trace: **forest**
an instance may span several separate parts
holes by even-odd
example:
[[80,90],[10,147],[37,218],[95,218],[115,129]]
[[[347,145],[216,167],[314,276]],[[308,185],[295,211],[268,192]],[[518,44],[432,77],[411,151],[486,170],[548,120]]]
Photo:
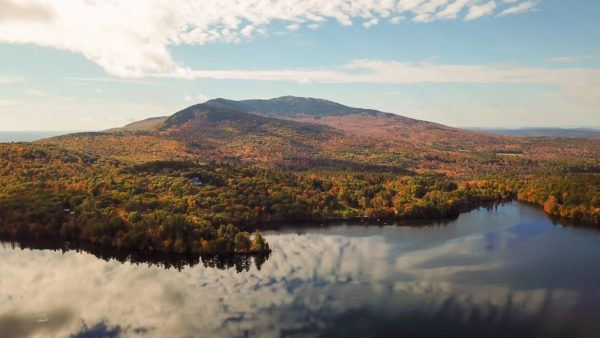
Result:
[[392,220],[406,218],[435,218],[452,217],[483,202],[515,198],[540,205],[550,215],[598,225],[600,221],[600,176],[592,173],[571,173],[567,175],[527,175],[449,176],[444,173],[404,171],[317,170],[296,172],[236,163],[213,162],[203,163],[186,160],[141,161],[120,159],[38,143],[0,144],[0,233],[5,236],[20,238],[56,237],[89,241],[101,245],[148,251],[208,254],[245,254],[268,253],[270,249],[259,229],[270,223],[299,221],[370,220]]

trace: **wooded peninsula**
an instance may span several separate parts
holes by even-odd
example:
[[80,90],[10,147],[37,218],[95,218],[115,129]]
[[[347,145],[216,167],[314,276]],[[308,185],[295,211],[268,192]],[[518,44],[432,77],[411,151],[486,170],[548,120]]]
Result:
[[184,109],[168,117],[153,118],[103,132],[70,134],[30,143],[0,143],[0,234],[11,237],[32,238],[55,237],[88,241],[102,245],[147,251],[206,254],[265,254],[271,250],[259,230],[268,224],[300,221],[317,222],[341,220],[389,221],[407,218],[436,218],[453,217],[484,202],[514,199],[537,204],[553,217],[568,219],[579,225],[600,225],[600,140],[571,138],[521,138],[469,131],[367,109],[349,107],[330,101],[308,98],[282,97],[277,99],[236,101],[216,99]]
[[541,205],[548,214],[598,225],[600,221],[600,176],[591,174],[526,178],[497,177],[490,179],[465,181],[455,180],[443,174],[403,174],[356,172],[295,172],[221,163],[199,164],[187,161],[154,161],[132,164],[79,152],[70,152],[55,146],[39,144],[1,144],[0,152],[0,233],[12,237],[58,237],[90,241],[104,245],[147,251],[211,254],[241,254],[264,253],[271,250],[258,229],[253,235],[239,229],[256,229],[267,223],[293,221],[314,221],[366,219],[371,220],[390,220],[408,218],[435,218],[452,217],[482,202],[513,198]]

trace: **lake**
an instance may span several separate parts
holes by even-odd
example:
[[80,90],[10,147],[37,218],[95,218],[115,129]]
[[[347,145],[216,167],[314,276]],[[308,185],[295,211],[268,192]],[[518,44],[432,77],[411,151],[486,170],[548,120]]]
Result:
[[273,251],[267,259],[241,258],[236,260],[192,259],[189,264],[158,258],[147,261],[140,257],[102,255],[99,251],[32,249],[40,246],[3,241],[0,247],[0,337],[38,336],[43,337],[132,337],[327,336],[420,337],[452,336],[549,337],[557,336],[597,337],[600,330],[600,231],[554,224],[540,209],[516,201],[468,212],[453,220],[404,222],[398,225],[341,224],[337,225],[286,226],[265,233]]

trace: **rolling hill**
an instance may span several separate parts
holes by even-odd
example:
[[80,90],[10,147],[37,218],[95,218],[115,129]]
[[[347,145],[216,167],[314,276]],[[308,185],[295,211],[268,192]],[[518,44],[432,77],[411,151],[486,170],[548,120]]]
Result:
[[168,119],[168,116],[162,116],[160,117],[154,117],[146,119],[140,121],[136,121],[128,124],[123,127],[119,128],[113,128],[105,131],[108,132],[133,131],[154,131]]

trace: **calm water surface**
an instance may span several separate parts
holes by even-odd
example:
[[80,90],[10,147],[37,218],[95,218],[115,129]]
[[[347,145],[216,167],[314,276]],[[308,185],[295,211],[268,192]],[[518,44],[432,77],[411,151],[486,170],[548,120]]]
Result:
[[14,243],[3,242],[0,246],[0,337],[36,336],[43,337],[124,337],[333,336],[536,336],[545,337],[560,336],[597,337],[600,330],[600,231],[555,225],[540,210],[514,202],[488,209],[482,208],[445,222],[414,222],[399,226],[336,225],[327,227],[295,226],[266,232],[273,251],[267,261],[256,263],[250,259],[223,264],[205,260],[175,268],[160,264],[101,259],[88,252],[21,249]]

